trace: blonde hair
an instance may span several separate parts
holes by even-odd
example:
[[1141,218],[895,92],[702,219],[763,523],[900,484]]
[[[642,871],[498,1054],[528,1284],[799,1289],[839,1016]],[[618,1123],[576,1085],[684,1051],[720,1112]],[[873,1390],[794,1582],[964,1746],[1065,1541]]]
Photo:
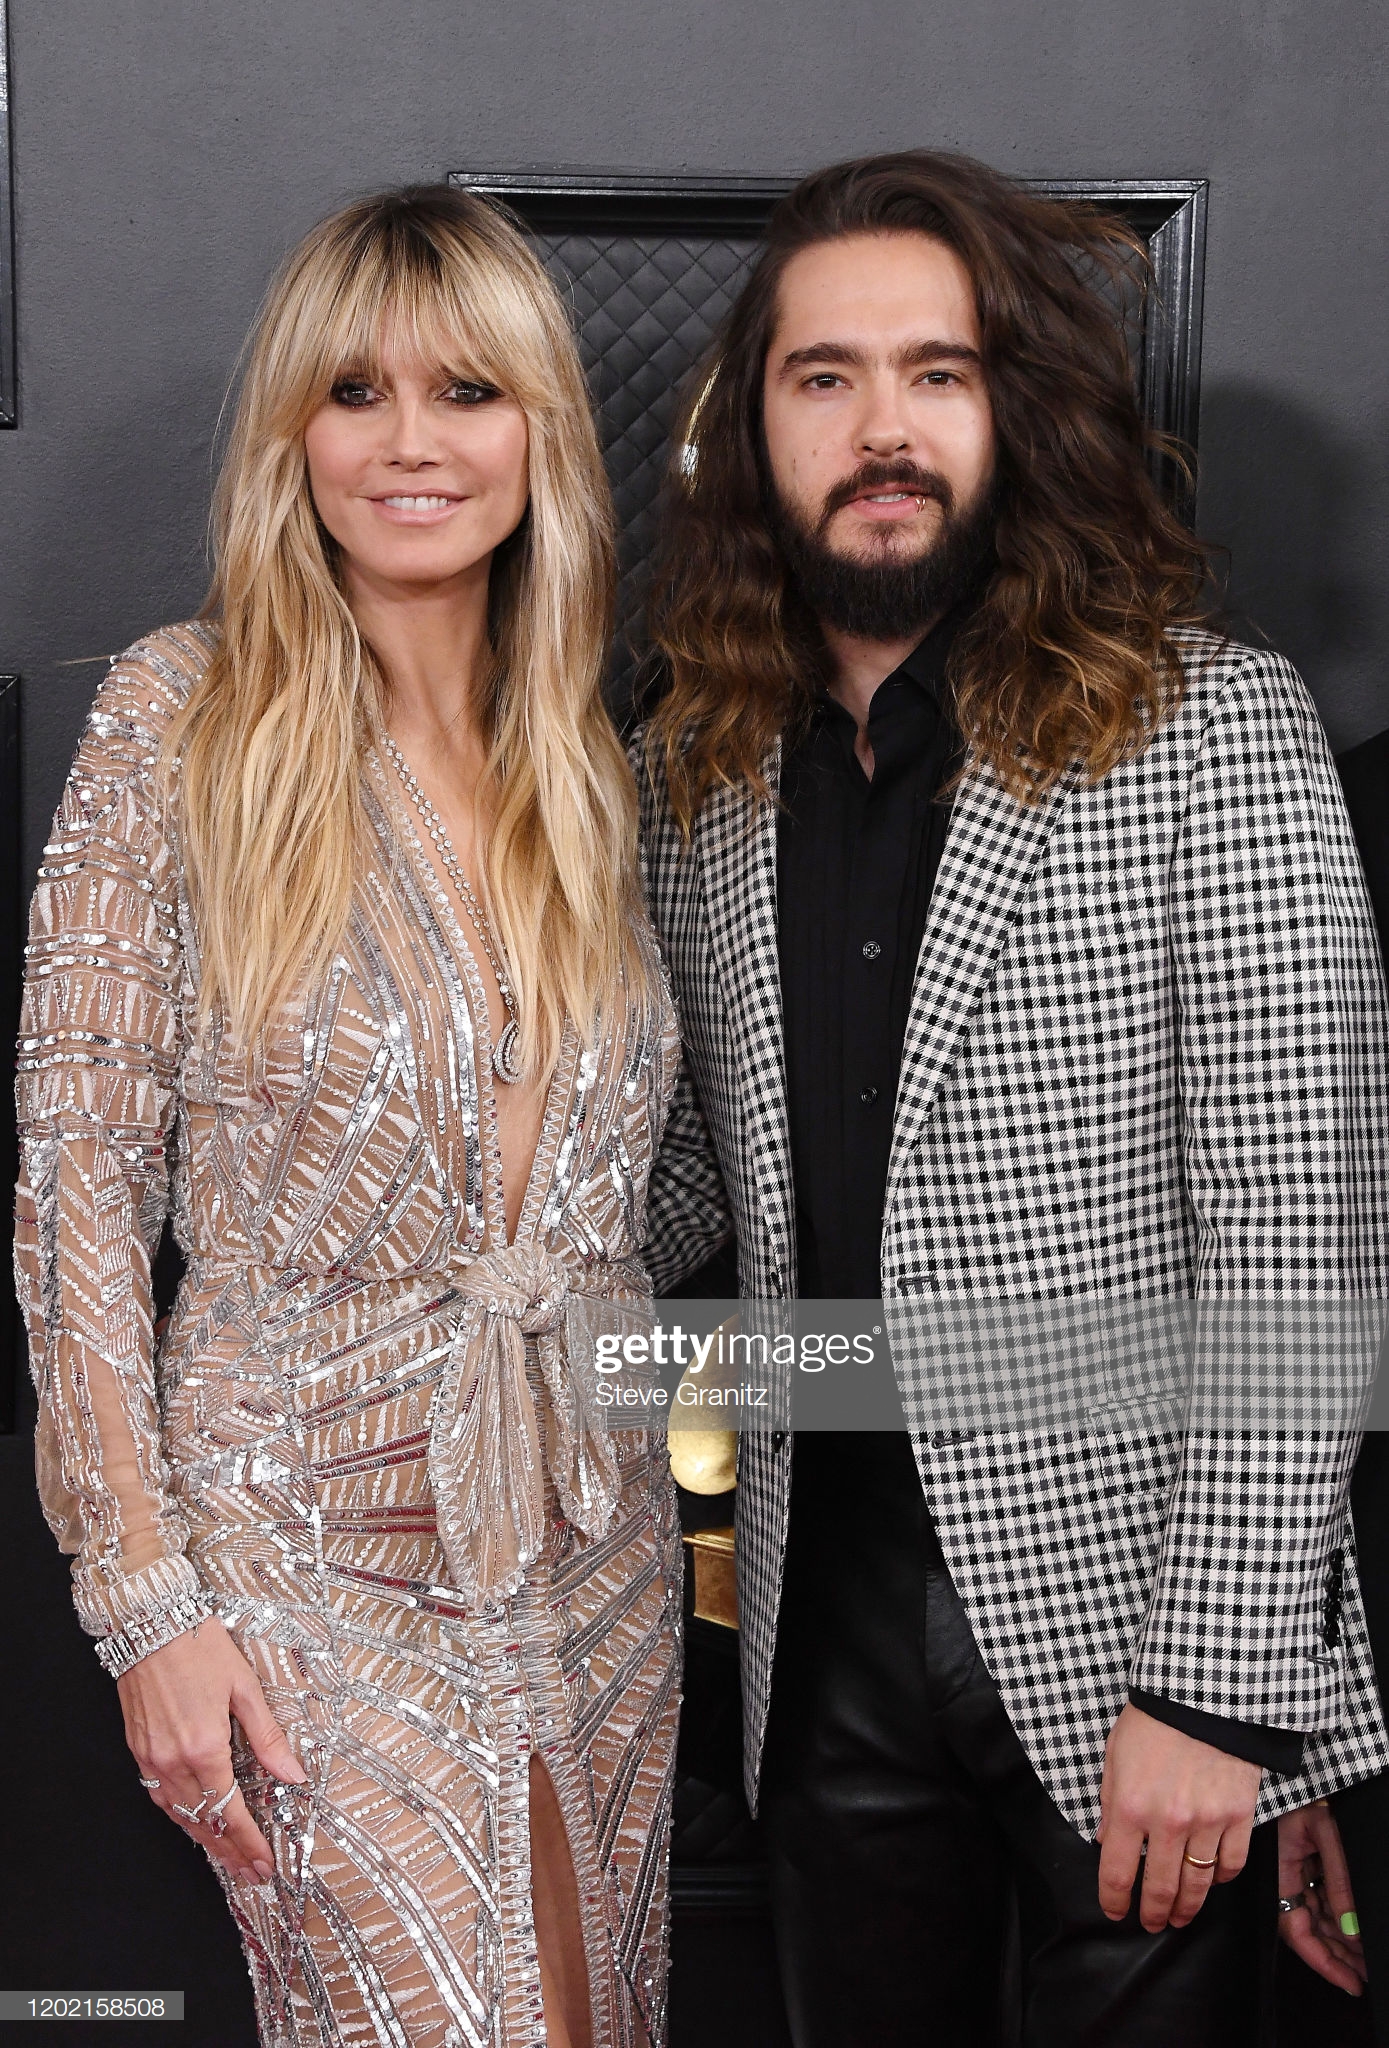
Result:
[[493,558],[488,599],[492,662],[476,706],[490,754],[478,805],[488,827],[481,879],[515,985],[527,1069],[544,1072],[554,1063],[566,1013],[590,1039],[599,1013],[615,1005],[629,952],[635,888],[635,804],[628,768],[601,696],[613,581],[610,499],[574,338],[559,296],[516,228],[484,200],[443,186],[379,195],[347,207],[313,229],[282,265],[255,324],[214,512],[215,574],[204,612],[221,630],[207,673],[170,732],[163,761],[176,807],[199,938],[204,1011],[218,1005],[246,1041],[341,942],[363,840],[362,760],[384,720],[389,684],[342,595],[335,545],[319,523],[307,480],[304,429],[344,374],[379,375],[383,331],[445,373],[497,385],[523,408],[529,431],[529,510]]

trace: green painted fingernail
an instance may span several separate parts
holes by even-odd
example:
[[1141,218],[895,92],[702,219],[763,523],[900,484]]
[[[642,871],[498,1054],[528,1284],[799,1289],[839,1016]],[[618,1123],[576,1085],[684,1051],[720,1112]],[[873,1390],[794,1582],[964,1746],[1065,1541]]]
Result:
[[1342,1933],[1349,1937],[1354,1937],[1360,1934],[1358,1915],[1353,1909],[1341,1914],[1339,1918],[1339,1926]]

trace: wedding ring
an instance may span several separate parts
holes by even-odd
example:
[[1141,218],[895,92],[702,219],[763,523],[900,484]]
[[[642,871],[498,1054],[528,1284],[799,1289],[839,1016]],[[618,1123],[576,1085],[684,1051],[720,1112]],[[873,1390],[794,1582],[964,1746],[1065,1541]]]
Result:
[[1218,1855],[1208,1859],[1198,1858],[1186,1852],[1183,1860],[1194,1867],[1201,1869],[1211,1869],[1215,1867],[1218,1861]]
[[149,1791],[160,1789],[161,1781],[156,1777],[147,1777],[141,1776],[138,1780],[141,1787]]

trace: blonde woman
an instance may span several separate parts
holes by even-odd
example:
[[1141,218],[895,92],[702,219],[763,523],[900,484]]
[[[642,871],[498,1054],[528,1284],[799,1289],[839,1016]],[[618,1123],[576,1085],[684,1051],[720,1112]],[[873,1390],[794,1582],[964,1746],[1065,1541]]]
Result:
[[[676,1056],[670,1007],[635,891],[633,792],[599,694],[611,573],[606,484],[565,312],[519,233],[480,200],[434,188],[359,202],[316,228],[288,260],[256,325],[220,492],[216,578],[202,619],[156,633],[114,664],[86,725],[34,898],[18,1087],[24,1154],[16,1254],[40,1396],[39,1473],[48,1520],[74,1560],[77,1609],[118,1689],[142,1783],[217,1863],[251,1963],[263,2044],[620,2048],[664,2039],[665,1860],[678,1676],[678,1537],[664,1452],[637,1433],[609,1438],[586,1427],[565,1348],[570,1295],[639,1296],[645,1184]],[[167,1330],[153,1341],[149,1261],[169,1212],[188,1266]]]

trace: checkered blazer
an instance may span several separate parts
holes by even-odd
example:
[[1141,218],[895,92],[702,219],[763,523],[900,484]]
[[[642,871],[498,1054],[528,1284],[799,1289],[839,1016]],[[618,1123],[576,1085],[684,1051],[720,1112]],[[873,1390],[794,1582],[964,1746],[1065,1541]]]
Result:
[[[1377,942],[1334,770],[1311,699],[1285,660],[1201,632],[1185,632],[1185,697],[1144,753],[1090,787],[1073,774],[1034,807],[1022,807],[983,769],[958,792],[918,962],[901,1069],[881,1240],[885,1297],[1381,1297],[1389,1295],[1389,1038]],[[1104,1742],[1131,1684],[1222,1716],[1309,1732],[1299,1777],[1265,1776],[1262,1819],[1389,1766],[1389,1747],[1364,1625],[1346,1501],[1356,1439],[1154,1433],[1139,1390],[1131,1426],[1111,1412],[1093,1432],[919,1436],[918,1467],[951,1572],[1014,1725],[1057,1805],[1084,1834],[1097,1826]],[[658,1291],[673,1292],[734,1229],[745,1295],[794,1295],[796,1258],[777,955],[775,810],[735,788],[715,792],[683,847],[658,775],[640,768],[646,886],[680,1010],[686,1066],[650,1190],[648,1259]],[[742,1438],[737,1512],[748,1794],[755,1805],[788,1517],[792,1439]]]

